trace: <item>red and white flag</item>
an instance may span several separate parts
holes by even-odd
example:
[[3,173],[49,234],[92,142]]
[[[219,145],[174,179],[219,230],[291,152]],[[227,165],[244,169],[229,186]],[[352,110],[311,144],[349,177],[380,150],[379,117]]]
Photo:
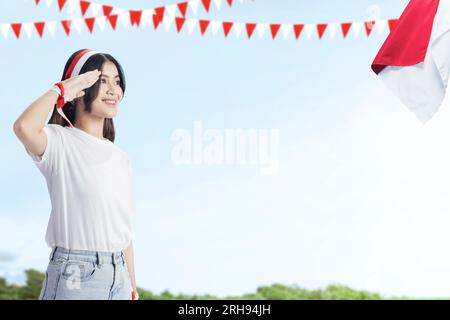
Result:
[[372,65],[372,69],[395,94],[415,115],[420,121],[424,124],[434,116],[444,100],[450,69],[450,0],[411,0],[398,21],[395,29],[391,32],[378,53]]

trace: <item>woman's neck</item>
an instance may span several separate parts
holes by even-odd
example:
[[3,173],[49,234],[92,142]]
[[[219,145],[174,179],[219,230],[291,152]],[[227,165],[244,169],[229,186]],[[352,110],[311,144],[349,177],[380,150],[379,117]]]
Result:
[[96,119],[90,118],[85,118],[81,117],[81,118],[74,122],[73,126],[90,134],[101,139],[105,138],[103,136],[104,118],[94,118]]

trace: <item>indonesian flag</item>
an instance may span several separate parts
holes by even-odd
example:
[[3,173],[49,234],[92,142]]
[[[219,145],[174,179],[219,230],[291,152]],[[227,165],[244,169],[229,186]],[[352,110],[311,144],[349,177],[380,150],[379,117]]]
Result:
[[372,65],[372,69],[394,93],[415,115],[423,124],[430,120],[438,110],[445,96],[450,68],[450,0],[411,0],[398,21],[395,29],[391,32],[378,53]]

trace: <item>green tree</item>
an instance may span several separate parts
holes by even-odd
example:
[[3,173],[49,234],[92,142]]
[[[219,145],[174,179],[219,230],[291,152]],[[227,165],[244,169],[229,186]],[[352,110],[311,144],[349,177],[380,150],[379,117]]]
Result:
[[20,288],[19,293],[19,298],[24,300],[33,299],[38,299],[42,286],[45,276],[44,274],[36,270],[32,269],[27,269],[25,272],[27,277],[26,284]]
[[19,297],[19,291],[20,287],[13,285],[8,285],[5,279],[4,278],[0,278],[0,300],[11,300],[18,299]]

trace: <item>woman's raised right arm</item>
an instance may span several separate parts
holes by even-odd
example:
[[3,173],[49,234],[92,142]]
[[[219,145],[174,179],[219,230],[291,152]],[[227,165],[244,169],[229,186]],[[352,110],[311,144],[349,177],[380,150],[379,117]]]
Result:
[[58,98],[58,93],[53,90],[49,90],[36,100],[28,107],[25,110],[14,123],[13,128],[16,135],[23,144],[27,150],[41,157],[45,150],[47,142],[47,137],[43,130],[49,113],[53,110]]
[[[58,93],[50,89],[30,105],[25,110],[14,123],[13,128],[16,135],[23,144],[27,150],[38,156],[42,156],[46,148],[47,142],[47,137],[43,129],[46,123],[46,120],[49,114],[53,109],[58,99]],[[99,70],[93,70],[62,81],[64,88],[64,98],[66,102],[71,101],[76,98],[82,97],[85,93],[84,89],[93,85],[98,79],[101,73]]]

